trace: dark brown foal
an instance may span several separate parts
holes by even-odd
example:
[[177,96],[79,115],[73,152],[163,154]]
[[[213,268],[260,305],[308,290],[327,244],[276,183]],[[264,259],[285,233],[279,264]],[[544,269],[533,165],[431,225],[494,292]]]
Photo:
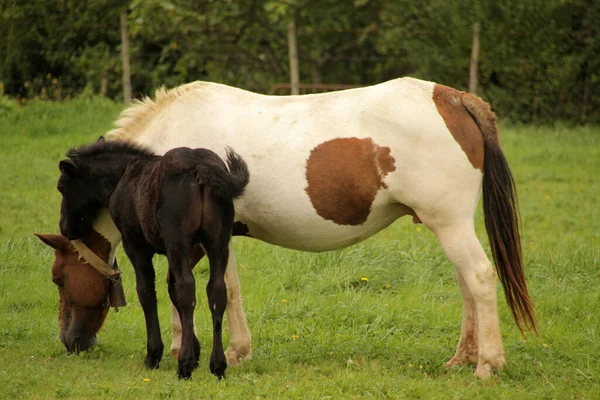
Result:
[[222,346],[222,318],[228,301],[224,277],[234,217],[233,199],[241,195],[250,177],[245,163],[232,149],[227,149],[227,167],[218,155],[209,150],[182,148],[171,150],[161,157],[130,143],[98,141],[94,144],[69,151],[67,159],[60,162],[61,175],[57,189],[63,194],[60,224],[61,232],[70,240],[78,239],[91,230],[93,221],[101,207],[108,207],[112,218],[121,233],[123,246],[135,269],[137,292],[145,315],[148,341],[145,363],[149,368],[158,368],[164,347],[161,337],[157,312],[154,270],[151,257],[157,253],[167,255],[170,277],[168,285],[170,297],[181,317],[182,325],[182,347],[179,355],[178,378],[190,378],[199,361],[200,346],[193,330],[193,314],[196,302],[195,281],[192,271],[194,260],[202,249],[209,258],[210,278],[206,289],[213,322],[213,348],[210,361],[210,371],[220,378],[224,376],[227,365]]

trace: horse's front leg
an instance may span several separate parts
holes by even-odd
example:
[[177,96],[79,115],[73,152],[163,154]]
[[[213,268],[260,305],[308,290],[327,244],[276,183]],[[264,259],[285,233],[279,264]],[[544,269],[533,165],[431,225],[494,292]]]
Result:
[[223,350],[222,337],[222,322],[224,313],[227,306],[227,288],[225,282],[225,273],[227,266],[228,255],[229,251],[226,242],[225,244],[217,242],[212,244],[207,250],[210,264],[210,277],[206,289],[209,308],[211,312],[213,325],[213,346],[210,361],[210,371],[220,379],[225,376],[225,371],[227,367],[227,361]]
[[194,333],[193,319],[193,315],[196,302],[195,287],[195,282],[189,262],[188,254],[188,250],[185,245],[180,244],[176,246],[169,246],[167,250],[167,255],[169,267],[169,273],[168,288],[170,297],[179,314],[181,322],[181,348],[178,355],[178,369],[177,373],[179,378],[187,379],[191,378],[192,372],[198,365],[200,356],[200,345]]
[[243,308],[240,288],[240,284],[236,268],[236,262],[232,242],[230,241],[228,247],[228,256],[227,265],[225,273],[225,282],[227,290],[227,306],[226,311],[228,324],[230,332],[230,343],[225,353],[228,366],[237,366],[242,364],[242,361],[248,360],[252,358],[251,337],[247,324]]
[[139,300],[144,312],[147,335],[147,353],[145,361],[145,365],[149,368],[153,369],[158,368],[163,354],[164,346],[161,337],[159,322],[157,311],[157,300],[155,288],[155,273],[152,262],[152,252],[133,248],[124,242],[124,248],[134,267],[136,278],[136,287]]

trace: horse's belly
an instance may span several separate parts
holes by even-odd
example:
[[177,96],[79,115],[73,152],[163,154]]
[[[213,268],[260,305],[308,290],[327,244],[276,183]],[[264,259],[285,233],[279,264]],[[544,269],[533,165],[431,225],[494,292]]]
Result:
[[292,249],[317,252],[337,249],[349,246],[364,240],[382,230],[401,216],[406,214],[405,208],[398,204],[389,203],[384,205],[373,206],[368,218],[363,224],[354,226],[350,225],[340,225],[324,219],[315,213],[306,213],[290,212],[285,209],[277,210],[270,209],[263,213],[255,208],[251,214],[236,213],[236,218],[248,228],[248,236],[279,246]]

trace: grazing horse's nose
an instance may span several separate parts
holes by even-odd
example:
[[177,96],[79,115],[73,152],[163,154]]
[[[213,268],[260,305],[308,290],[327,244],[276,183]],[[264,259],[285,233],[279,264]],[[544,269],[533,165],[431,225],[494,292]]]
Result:
[[63,340],[63,343],[66,349],[68,354],[78,354],[79,352],[88,350],[92,346],[96,345],[97,341],[95,334],[94,336],[87,338],[82,337],[78,336],[68,339]]

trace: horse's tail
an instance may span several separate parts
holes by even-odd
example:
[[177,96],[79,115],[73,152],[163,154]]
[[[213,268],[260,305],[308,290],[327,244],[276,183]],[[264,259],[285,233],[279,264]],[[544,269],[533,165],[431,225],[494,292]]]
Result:
[[245,161],[236,153],[231,148],[226,147],[228,172],[221,160],[217,155],[213,153],[216,159],[217,157],[220,168],[208,168],[209,163],[201,164],[197,170],[196,177],[199,184],[206,185],[212,194],[222,199],[234,199],[242,195],[249,181],[249,172]]
[[529,296],[524,273],[521,248],[521,241],[519,229],[519,212],[515,182],[500,145],[496,117],[488,104],[476,96],[468,93],[463,93],[461,97],[462,103],[479,127],[482,133],[484,141],[483,198],[485,223],[492,252],[499,278],[504,288],[507,303],[518,327],[522,334],[526,331],[532,330],[537,333],[535,317],[533,304]]

